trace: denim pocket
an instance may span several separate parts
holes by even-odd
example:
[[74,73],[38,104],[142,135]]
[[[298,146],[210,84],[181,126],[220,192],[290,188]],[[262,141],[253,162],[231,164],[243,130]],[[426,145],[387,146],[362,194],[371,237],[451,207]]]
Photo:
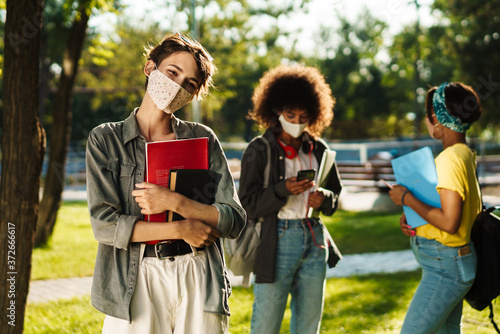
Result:
[[457,256],[455,259],[457,266],[460,281],[464,283],[472,283],[475,277],[476,273],[476,254],[472,253],[464,256]]
[[417,245],[414,250],[415,255],[418,262],[422,267],[434,268],[439,269],[441,266],[440,262],[442,258],[441,257],[439,251],[434,247]]
[[278,226],[277,233],[277,238],[280,239],[283,237],[286,231],[287,230],[285,226]]

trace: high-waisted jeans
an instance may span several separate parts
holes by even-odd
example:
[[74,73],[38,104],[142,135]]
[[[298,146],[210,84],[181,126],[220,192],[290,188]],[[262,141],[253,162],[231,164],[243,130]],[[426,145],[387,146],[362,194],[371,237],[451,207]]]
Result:
[[436,333],[460,333],[463,299],[465,295],[470,288],[475,278],[477,257],[472,242],[469,244],[471,253],[460,256],[458,251],[463,247],[447,247],[436,241],[416,236],[411,238],[411,246],[416,259],[422,268],[422,278],[411,302],[405,318],[401,333],[410,334],[423,333],[427,334]]
[[[275,282],[254,284],[254,300],[251,324],[251,332],[255,334],[279,334],[282,320],[287,302],[288,294],[291,293],[291,315],[290,334],[310,334],[319,333],[321,319],[323,308],[326,274],[327,250],[315,246],[312,233],[306,221],[298,219],[290,220],[278,219],[277,235],[278,236],[275,275]],[[323,228],[317,219],[309,219],[317,245],[326,245]]]

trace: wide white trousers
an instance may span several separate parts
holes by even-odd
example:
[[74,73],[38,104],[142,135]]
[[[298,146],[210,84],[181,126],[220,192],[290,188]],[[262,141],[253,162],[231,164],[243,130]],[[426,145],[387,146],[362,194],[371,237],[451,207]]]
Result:
[[131,310],[132,322],[108,316],[105,317],[102,334],[171,334],[175,333],[184,334],[197,334],[204,333],[211,334],[228,332],[228,316],[204,312],[205,281],[204,277],[206,270],[206,255],[204,251],[196,252],[175,257],[173,261],[168,259],[162,260],[152,257],[144,257],[141,262],[138,273],[137,285],[131,301]]

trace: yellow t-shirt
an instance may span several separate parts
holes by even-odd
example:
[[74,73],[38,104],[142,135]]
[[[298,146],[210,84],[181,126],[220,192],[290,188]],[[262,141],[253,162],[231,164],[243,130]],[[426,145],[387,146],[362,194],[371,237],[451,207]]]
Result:
[[437,190],[440,194],[440,189],[447,189],[459,193],[463,200],[462,212],[460,226],[457,232],[453,235],[443,231],[430,224],[423,225],[416,228],[416,234],[420,236],[438,241],[445,246],[456,247],[469,243],[471,230],[474,221],[482,206],[481,201],[479,185],[476,176],[476,154],[466,144],[456,144],[442,151],[435,159],[438,181]]

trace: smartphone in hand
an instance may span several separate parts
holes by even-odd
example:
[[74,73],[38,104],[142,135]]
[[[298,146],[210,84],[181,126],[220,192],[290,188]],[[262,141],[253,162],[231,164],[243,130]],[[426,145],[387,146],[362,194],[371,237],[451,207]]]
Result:
[[393,187],[394,186],[388,183],[388,182],[383,179],[380,179],[380,181],[384,183],[388,188],[392,189]]
[[316,170],[314,169],[310,169],[306,170],[302,170],[298,171],[297,178],[297,182],[300,181],[307,179],[307,180],[312,181],[315,179]]

